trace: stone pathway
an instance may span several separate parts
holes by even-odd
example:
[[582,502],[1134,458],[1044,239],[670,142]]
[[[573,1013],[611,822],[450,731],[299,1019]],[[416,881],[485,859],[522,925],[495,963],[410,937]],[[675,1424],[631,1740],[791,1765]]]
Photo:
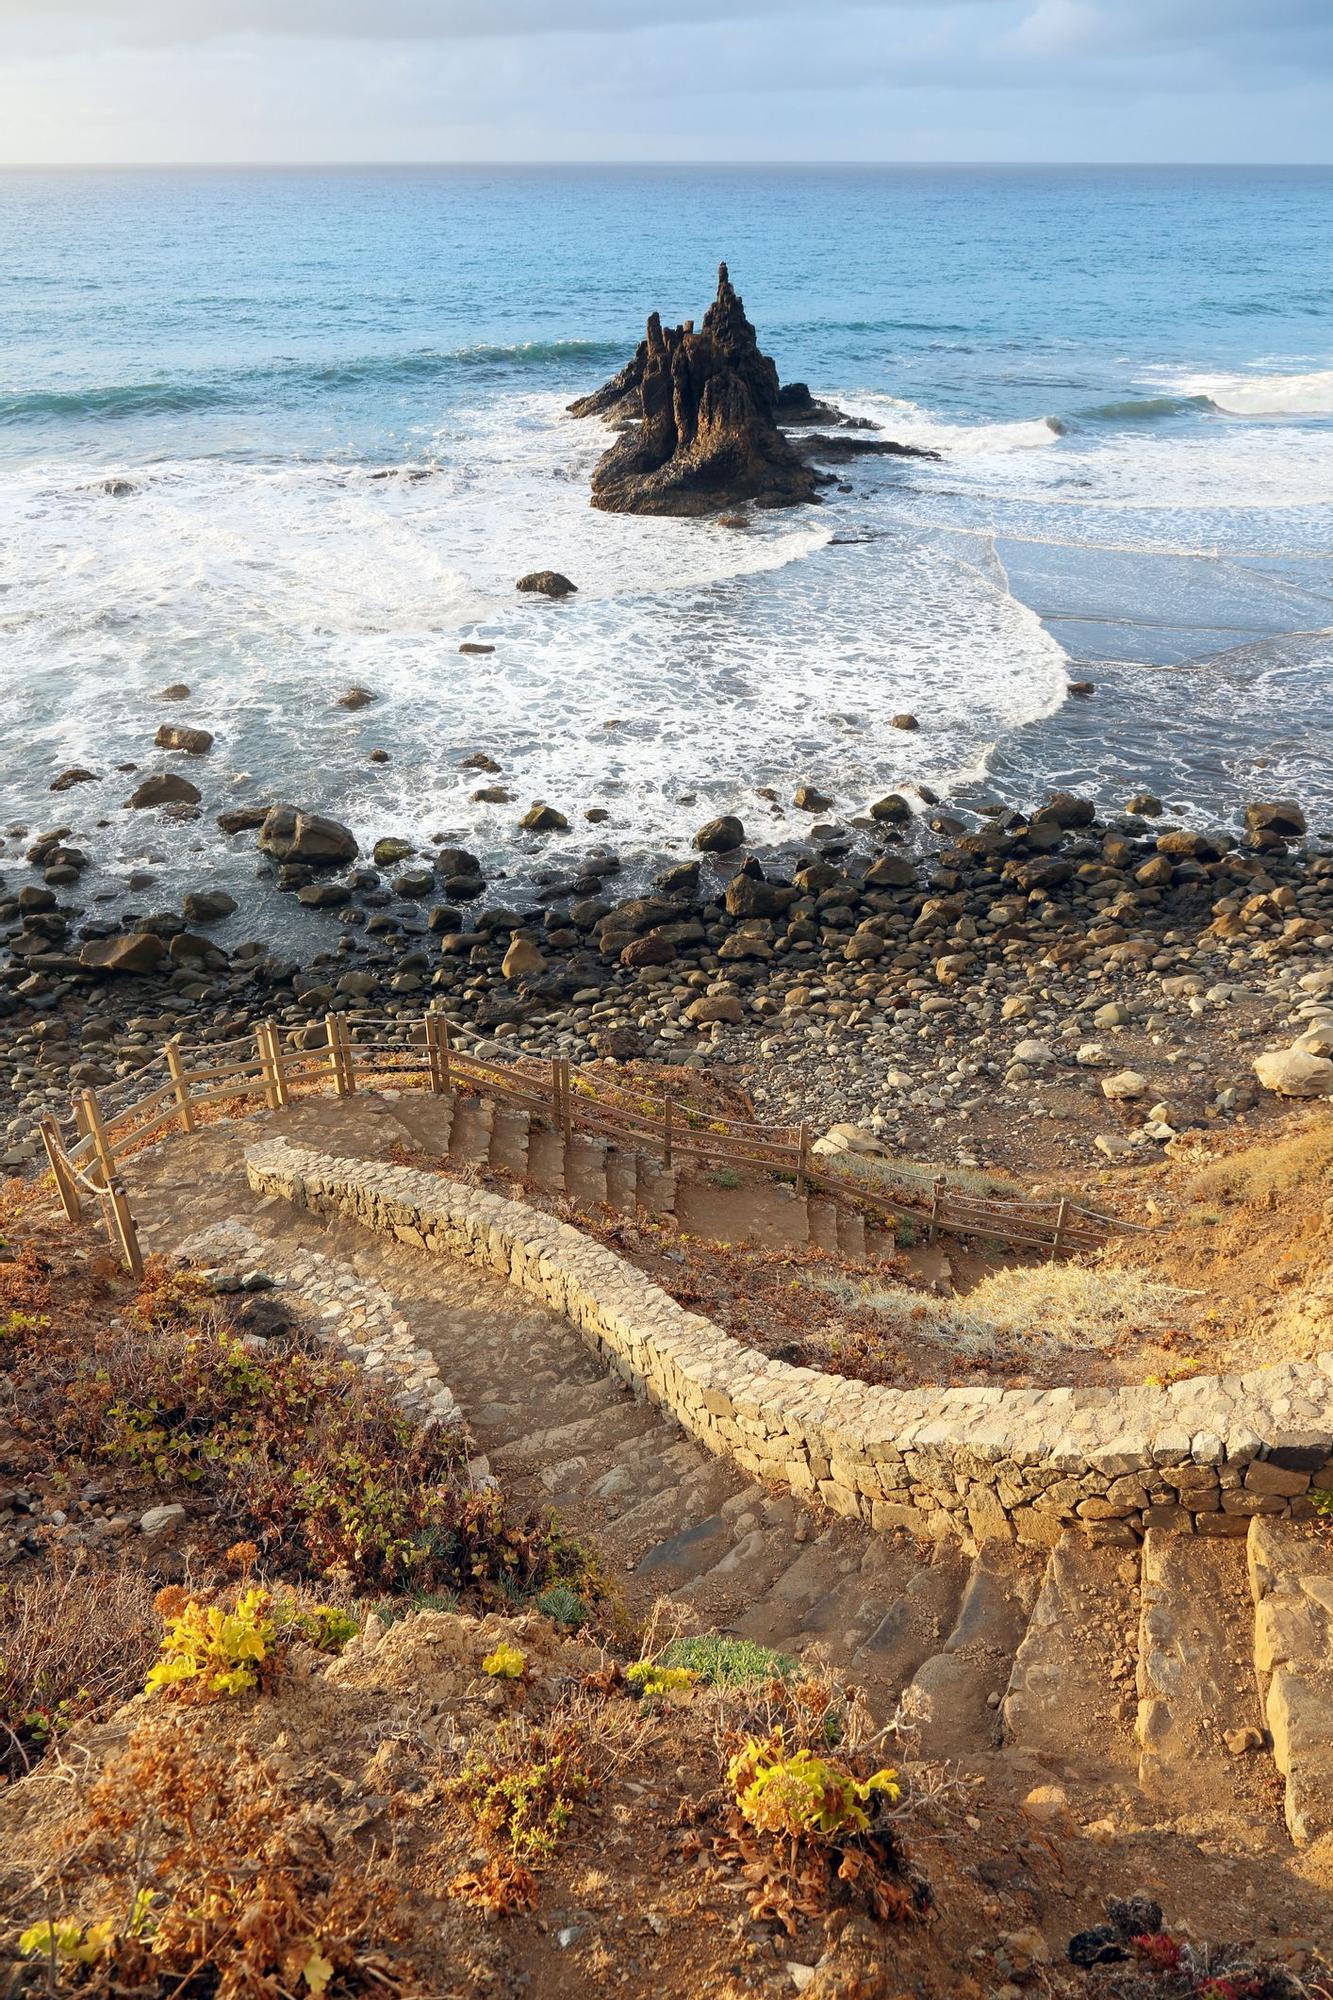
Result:
[[[685,1621],[800,1652],[816,1646],[888,1717],[903,1697],[921,1719],[920,1743],[929,1754],[1002,1765],[1022,1783],[1061,1782],[1089,1816],[1108,1808],[1149,1825],[1170,1821],[1236,1852],[1279,1854],[1285,1837],[1274,1817],[1264,1721],[1253,1671],[1255,1613],[1241,1539],[1198,1544],[1152,1529],[1142,1552],[1093,1546],[1075,1532],[1050,1553],[992,1544],[970,1559],[955,1542],[930,1548],[823,1513],[752,1481],[684,1436],[671,1420],[606,1375],[571,1324],[485,1269],[400,1244],[342,1216],[328,1219],[247,1186],[243,1153],[271,1135],[348,1158],[381,1159],[406,1141],[393,1100],[361,1098],[346,1106],[322,1100],[170,1140],[134,1162],[126,1178],[147,1246],[176,1253],[220,1225],[243,1234],[203,1236],[204,1245],[230,1242],[335,1319],[368,1359],[389,1358],[394,1333],[405,1355],[429,1357],[513,1503],[555,1510],[572,1531],[592,1539],[635,1617],[666,1596]],[[1288,1729],[1283,1748],[1293,1835],[1304,1839],[1315,1825],[1312,1772],[1322,1782],[1331,1765],[1311,1734],[1305,1701],[1306,1735]],[[1267,1720],[1291,1710],[1293,1675],[1272,1642]],[[1253,1593],[1274,1603],[1311,1586],[1284,1543],[1285,1572]],[[1171,1586],[1174,1565],[1206,1554],[1206,1613],[1196,1590]],[[1333,1565],[1310,1541],[1319,1531],[1282,1523],[1314,1564]],[[1214,1678],[1218,1700],[1198,1698],[1205,1671]]]

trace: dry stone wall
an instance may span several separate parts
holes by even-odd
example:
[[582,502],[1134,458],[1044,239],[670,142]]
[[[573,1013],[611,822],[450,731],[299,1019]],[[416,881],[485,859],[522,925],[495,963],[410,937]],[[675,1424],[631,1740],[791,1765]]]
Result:
[[676,1418],[690,1435],[756,1478],[782,1483],[874,1528],[905,1527],[918,1536],[1051,1544],[1075,1521],[1097,1542],[1133,1544],[1147,1526],[1240,1537],[1254,1515],[1308,1516],[1314,1490],[1333,1491],[1333,1354],[1242,1374],[1198,1378],[1166,1388],[884,1388],[770,1359],[683,1307],[616,1254],[545,1213],[443,1177],[377,1162],[336,1159],[274,1138],[246,1153],[251,1186],[326,1214],[340,1214],[416,1248],[481,1262],[570,1320],[609,1369]]

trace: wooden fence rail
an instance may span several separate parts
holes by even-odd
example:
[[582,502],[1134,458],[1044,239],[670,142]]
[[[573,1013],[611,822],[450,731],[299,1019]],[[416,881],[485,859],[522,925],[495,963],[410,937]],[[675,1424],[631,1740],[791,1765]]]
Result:
[[[259,1024],[254,1036],[187,1052],[174,1037],[157,1058],[103,1096],[85,1089],[72,1101],[69,1136],[54,1117],[43,1118],[39,1131],[62,1210],[72,1223],[84,1220],[85,1195],[97,1204],[114,1251],[137,1275],[143,1260],[130,1207],[116,1165],[175,1126],[187,1134],[197,1129],[200,1112],[214,1105],[280,1110],[307,1093],[331,1089],[342,1099],[378,1082],[450,1096],[461,1093],[506,1100],[539,1112],[568,1145],[575,1129],[659,1155],[665,1168],[686,1157],[790,1178],[798,1194],[819,1190],[884,1220],[912,1224],[933,1240],[940,1233],[988,1238],[1055,1256],[1096,1247],[1110,1233],[1139,1227],[1062,1198],[1053,1204],[989,1200],[950,1189],[940,1177],[928,1195],[866,1182],[811,1154],[809,1126],[784,1127],[704,1114],[686,1103],[628,1086],[573,1077],[568,1057],[501,1063],[454,1045],[446,1018],[433,1012],[410,1024],[329,1013],[323,1025],[323,1046],[308,1048],[304,1032],[284,1034],[272,1021]],[[111,1110],[107,1099],[157,1073],[161,1080],[132,1102]],[[218,1060],[228,1050],[240,1051],[233,1060]]]

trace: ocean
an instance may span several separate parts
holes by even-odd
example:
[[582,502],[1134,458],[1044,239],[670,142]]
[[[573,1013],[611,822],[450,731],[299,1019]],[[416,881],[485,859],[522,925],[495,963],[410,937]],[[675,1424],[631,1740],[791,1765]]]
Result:
[[[801,779],[833,795],[836,818],[913,783],[968,808],[1072,786],[1110,808],[1147,786],[1183,821],[1225,821],[1250,797],[1296,795],[1325,829],[1333,813],[1333,169],[659,168],[0,172],[0,826],[73,829],[95,862],[83,885],[115,908],[131,868],[155,873],[159,908],[186,886],[224,885],[254,904],[253,837],[223,840],[216,811],[278,796],[331,812],[358,832],[469,846],[516,883],[608,843],[640,874],[722,809],[778,845],[809,829],[789,801]],[[654,308],[672,322],[703,313],[722,257],[778,369],[941,459],[852,464],[821,506],[756,517],[750,527],[605,516],[588,507],[588,474],[608,434],[564,409],[622,365]],[[138,777],[172,763],[204,791],[202,818],[179,826],[120,809]],[[162,719],[206,726],[217,739],[206,759],[165,759],[151,744]],[[516,595],[515,578],[541,566],[566,571],[579,593],[559,606]],[[537,841],[516,828],[536,798],[568,814],[569,834]],[[475,803],[477,750],[499,762],[511,804]],[[102,780],[53,799],[51,779],[74,764]],[[356,714],[336,701],[354,683],[378,697]],[[164,705],[157,690],[180,680],[192,698]],[[1092,700],[1069,697],[1070,678],[1096,682]]]

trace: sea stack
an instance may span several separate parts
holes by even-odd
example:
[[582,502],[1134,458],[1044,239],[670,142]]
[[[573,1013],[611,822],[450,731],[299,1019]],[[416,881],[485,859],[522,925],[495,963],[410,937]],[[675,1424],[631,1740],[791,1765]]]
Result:
[[862,438],[803,436],[799,450],[779,425],[828,422],[845,432],[873,429],[813,400],[803,383],[781,388],[775,363],[759,349],[757,336],[723,262],[719,268],[717,295],[697,331],[692,321],[667,329],[656,312],[648,320],[646,337],[624,369],[598,391],[569,405],[574,417],[601,416],[622,433],[599,461],[592,475],[592,505],[607,511],[693,516],[722,512],[746,501],[761,507],[784,507],[811,501],[828,478],[809,462],[812,455],[835,458],[870,450],[916,455],[907,448]]

